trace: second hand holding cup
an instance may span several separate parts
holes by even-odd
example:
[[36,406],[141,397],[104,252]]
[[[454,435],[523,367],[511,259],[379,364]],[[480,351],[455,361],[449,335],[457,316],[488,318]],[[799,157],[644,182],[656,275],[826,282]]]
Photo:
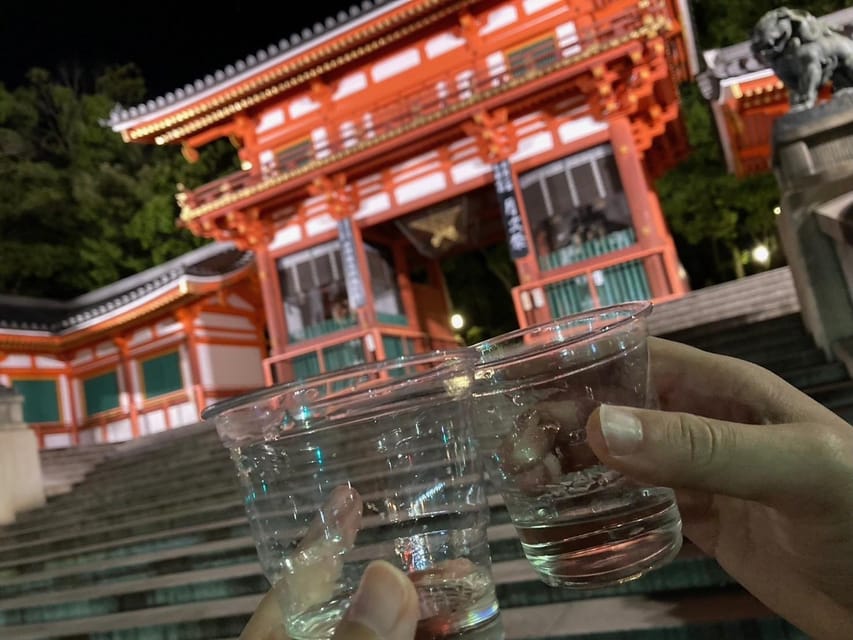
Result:
[[651,303],[628,303],[557,319],[552,322],[512,332],[473,346],[480,359],[474,382],[475,429],[490,478],[501,492],[526,556],[543,581],[552,586],[587,588],[609,586],[633,579],[674,559],[682,545],[681,520],[671,488],[639,486],[615,471],[602,466],[586,443],[586,421],[594,409],[602,403],[641,407],[653,407],[654,401],[649,385],[645,316],[651,311]]

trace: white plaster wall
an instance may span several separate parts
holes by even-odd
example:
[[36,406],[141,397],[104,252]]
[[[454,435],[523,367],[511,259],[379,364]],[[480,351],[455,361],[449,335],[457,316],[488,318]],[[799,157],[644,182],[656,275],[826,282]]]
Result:
[[70,434],[48,434],[44,436],[44,447],[47,449],[70,447],[72,443]]
[[200,422],[199,412],[197,412],[194,404],[190,403],[185,403],[177,405],[168,408],[172,428],[177,428]]
[[205,387],[244,387],[259,386],[263,384],[262,356],[258,347],[245,347],[229,345],[199,345],[198,351],[202,382]]
[[241,329],[254,332],[254,326],[248,318],[241,316],[210,312],[205,312],[200,315],[198,325],[208,328]]
[[60,360],[46,356],[35,356],[35,364],[37,368],[42,369],[62,369],[65,367],[65,363]]
[[29,368],[31,365],[31,361],[30,356],[22,354],[8,354],[2,362],[2,366],[9,369],[18,368]]
[[109,442],[119,442],[131,439],[132,437],[132,427],[129,419],[125,419],[108,424],[108,438]]
[[163,410],[158,409],[147,412],[144,414],[140,415],[140,430],[142,435],[147,435],[160,432],[166,430],[166,422]]

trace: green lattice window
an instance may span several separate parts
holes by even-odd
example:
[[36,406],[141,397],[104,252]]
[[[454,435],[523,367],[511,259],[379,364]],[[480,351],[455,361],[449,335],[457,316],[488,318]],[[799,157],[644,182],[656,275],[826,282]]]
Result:
[[150,398],[181,390],[183,389],[183,382],[181,373],[179,353],[176,351],[143,360],[141,364],[143,385],[145,397]]
[[24,397],[23,412],[23,419],[27,423],[60,422],[60,415],[57,384],[57,380],[12,380],[12,387]]
[[551,36],[535,41],[518,48],[508,51],[506,55],[510,72],[513,77],[521,77],[532,71],[547,68],[555,64],[559,60],[555,39]]
[[105,411],[119,407],[119,393],[118,376],[116,371],[110,371],[103,374],[84,380],[83,383],[84,395],[87,415],[93,415]]

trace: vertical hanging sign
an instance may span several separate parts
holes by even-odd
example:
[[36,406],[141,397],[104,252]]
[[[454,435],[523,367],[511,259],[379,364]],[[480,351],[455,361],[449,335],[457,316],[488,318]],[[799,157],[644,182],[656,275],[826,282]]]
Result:
[[363,307],[367,301],[357,255],[351,219],[345,216],[338,224],[341,255],[349,307],[353,310]]
[[529,249],[527,238],[523,227],[517,199],[512,179],[510,164],[508,160],[504,160],[493,165],[494,183],[502,213],[502,218],[507,235],[510,255],[514,259],[522,258],[528,255]]

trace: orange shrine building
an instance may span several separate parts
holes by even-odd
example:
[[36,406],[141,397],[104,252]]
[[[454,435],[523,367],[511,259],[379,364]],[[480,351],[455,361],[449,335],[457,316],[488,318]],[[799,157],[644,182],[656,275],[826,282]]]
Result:
[[[705,51],[703,55],[706,68],[697,78],[702,95],[710,104],[729,171],[739,177],[770,171],[772,130],[775,119],[789,112],[788,90],[773,71],[752,55],[749,40],[722,48]],[[849,36],[853,35],[853,6],[821,17],[822,22]],[[820,103],[832,97],[829,87],[824,85],[818,97]]]
[[243,170],[191,191],[179,186],[180,223],[213,243],[174,262],[67,303],[0,300],[0,383],[17,387],[44,446],[121,440],[195,420],[202,405],[253,386],[306,376],[354,364],[459,344],[448,320],[452,310],[441,261],[457,254],[505,244],[518,274],[511,296],[519,327],[602,305],[643,298],[665,301],[686,293],[686,280],[651,182],[681,159],[688,148],[679,110],[677,85],[694,78],[698,65],[686,0],[400,0],[362,3],[162,97],[112,113],[107,124],[128,143],[175,145],[191,163],[205,144],[226,137],[237,147]]
[[109,125],[129,143],[179,145],[190,162],[205,144],[227,136],[238,148],[243,170],[192,191],[180,189],[181,222],[199,236],[232,243],[254,253],[271,349],[263,364],[267,383],[363,362],[456,343],[447,321],[451,310],[439,263],[448,255],[506,242],[519,277],[512,296],[520,326],[605,304],[640,298],[666,300],[685,293],[683,274],[650,181],[680,159],[687,148],[675,87],[696,72],[687,3],[677,0],[402,0],[361,4],[162,97],[112,113]]
[[0,384],[12,387],[24,397],[23,418],[34,430],[42,448],[121,441],[195,422],[201,409],[216,400],[262,384],[261,361],[266,354],[262,316],[253,302],[260,296],[251,256],[229,244],[211,244],[171,261],[66,302],[0,295]]

